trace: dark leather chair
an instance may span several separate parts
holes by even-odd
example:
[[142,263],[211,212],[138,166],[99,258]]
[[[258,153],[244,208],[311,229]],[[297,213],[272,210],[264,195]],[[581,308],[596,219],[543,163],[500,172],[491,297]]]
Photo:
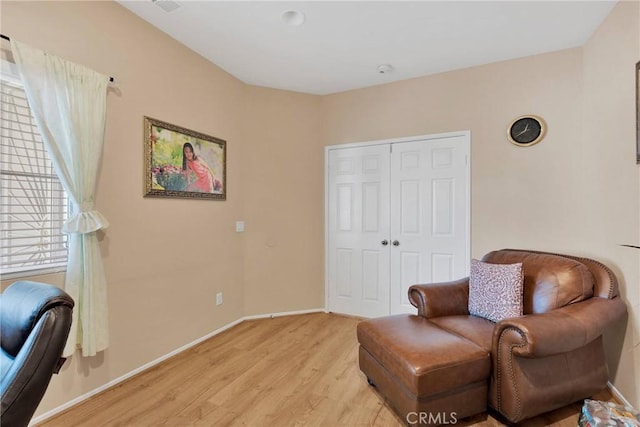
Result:
[[27,426],[31,419],[45,392],[53,373],[57,373],[61,365],[61,356],[67,340],[72,320],[72,311],[74,304],[72,298],[59,288],[50,285],[28,281],[18,281],[9,286],[0,296],[0,382],[1,406],[0,421],[3,426],[12,427]]
[[[523,316],[504,319],[496,323],[470,314],[468,309],[469,295],[469,278],[448,282],[412,286],[409,290],[410,301],[418,310],[417,315],[401,315],[363,321],[358,326],[361,370],[403,420],[411,424],[442,424],[442,414],[456,414],[458,419],[481,412],[489,406],[514,423],[591,396],[606,387],[609,376],[604,353],[602,333],[627,315],[626,307],[619,295],[616,277],[608,267],[592,259],[533,251],[504,249],[486,254],[482,261],[493,264],[522,263],[524,272]],[[419,417],[423,412],[427,415],[422,423]]]

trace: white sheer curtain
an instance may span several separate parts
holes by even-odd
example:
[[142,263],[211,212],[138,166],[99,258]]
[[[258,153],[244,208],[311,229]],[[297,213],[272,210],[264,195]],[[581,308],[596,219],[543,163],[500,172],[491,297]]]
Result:
[[108,347],[108,328],[106,282],[96,232],[110,225],[105,217],[94,208],[94,197],[97,175],[102,155],[106,113],[106,94],[109,77],[79,65],[12,40],[12,51],[24,84],[28,101],[57,174],[65,189],[72,204],[72,214],[61,230],[69,235],[69,253],[65,284],[65,290],[76,302],[72,327],[64,353],[68,357],[81,347],[83,356],[92,356]]

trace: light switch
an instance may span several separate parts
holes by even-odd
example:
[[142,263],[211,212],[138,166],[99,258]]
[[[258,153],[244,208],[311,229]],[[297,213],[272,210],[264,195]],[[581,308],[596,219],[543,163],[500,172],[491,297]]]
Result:
[[240,233],[245,231],[245,225],[244,221],[236,221],[236,232]]

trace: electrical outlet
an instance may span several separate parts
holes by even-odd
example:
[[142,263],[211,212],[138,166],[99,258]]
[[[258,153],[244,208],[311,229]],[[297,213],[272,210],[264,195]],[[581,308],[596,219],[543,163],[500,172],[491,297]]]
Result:
[[216,305],[222,305],[223,303],[223,294],[221,292],[216,294]]

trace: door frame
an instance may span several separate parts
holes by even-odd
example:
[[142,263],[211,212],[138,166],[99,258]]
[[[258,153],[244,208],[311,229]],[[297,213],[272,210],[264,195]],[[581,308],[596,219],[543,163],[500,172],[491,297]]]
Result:
[[329,257],[329,178],[329,154],[331,150],[343,149],[397,143],[419,141],[457,137],[464,136],[464,144],[466,151],[466,169],[467,173],[466,198],[466,221],[465,225],[467,238],[466,245],[466,253],[467,259],[466,274],[469,275],[471,255],[471,147],[471,130],[459,131],[395,138],[330,145],[324,147],[324,269],[325,297],[324,308],[325,312],[329,311],[328,303],[329,301],[329,267],[328,263]]

